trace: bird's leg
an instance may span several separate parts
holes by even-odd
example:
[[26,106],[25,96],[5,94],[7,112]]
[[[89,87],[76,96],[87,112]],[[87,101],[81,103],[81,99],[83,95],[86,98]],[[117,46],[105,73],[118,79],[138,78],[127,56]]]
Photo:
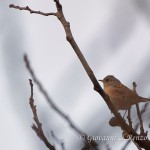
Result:
[[[138,115],[140,122],[140,131],[141,133],[139,134],[144,135],[145,135],[143,124],[143,121],[142,120],[140,111],[138,103],[136,104],[137,114]],[[136,95],[137,94],[136,91],[137,84],[134,82],[133,83],[133,93],[134,91]]]
[[127,110],[126,108],[124,115],[123,116],[123,120],[127,112]]
[[129,125],[132,129],[132,127],[131,114],[131,107],[129,107],[128,110],[128,114],[127,118],[129,123]]
[[137,114],[139,118],[140,122],[140,129],[141,135],[144,135],[145,134],[143,126],[143,122],[141,116],[139,106],[140,105],[136,104]]

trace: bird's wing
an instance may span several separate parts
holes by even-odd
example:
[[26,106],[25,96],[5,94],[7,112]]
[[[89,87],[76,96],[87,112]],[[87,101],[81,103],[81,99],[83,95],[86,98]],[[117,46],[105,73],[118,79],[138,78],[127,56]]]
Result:
[[123,86],[124,90],[125,91],[126,91],[129,102],[131,105],[136,104],[140,102],[146,102],[147,100],[146,99],[139,96],[138,94],[127,87],[125,86]]
[[130,107],[131,105],[131,104],[128,100],[128,96],[127,91],[124,87],[114,86],[110,86],[106,91],[108,92],[105,92],[109,94],[107,95],[109,95],[111,100],[117,109],[126,109]]

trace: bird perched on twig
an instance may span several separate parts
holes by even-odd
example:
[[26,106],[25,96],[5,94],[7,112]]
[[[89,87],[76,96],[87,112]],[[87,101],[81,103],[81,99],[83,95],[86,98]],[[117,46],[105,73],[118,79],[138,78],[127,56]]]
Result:
[[110,75],[106,76],[103,80],[98,80],[101,81],[102,81],[104,86],[104,90],[106,94],[110,97],[111,102],[112,102],[116,109],[117,110],[125,110],[129,109],[132,105],[137,104],[141,102],[146,102],[150,101],[150,99],[141,97],[142,96],[138,96],[135,92],[131,90],[120,82],[119,80],[112,75]]

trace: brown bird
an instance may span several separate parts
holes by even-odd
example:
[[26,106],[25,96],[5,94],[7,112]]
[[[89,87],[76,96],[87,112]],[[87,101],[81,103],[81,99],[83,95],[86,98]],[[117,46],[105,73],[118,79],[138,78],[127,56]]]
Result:
[[111,101],[117,110],[125,110],[129,109],[132,105],[137,104],[141,102],[146,102],[150,101],[150,99],[141,97],[142,96],[139,96],[134,92],[124,85],[116,78],[112,75],[110,75],[106,76],[103,80],[98,80],[103,82],[104,88],[105,93],[109,95]]

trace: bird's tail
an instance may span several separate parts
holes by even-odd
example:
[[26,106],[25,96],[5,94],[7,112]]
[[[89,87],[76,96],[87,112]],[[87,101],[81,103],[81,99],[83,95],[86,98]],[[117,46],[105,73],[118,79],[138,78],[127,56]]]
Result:
[[141,102],[149,102],[150,100],[150,98],[145,98],[141,97],[140,101],[141,99]]

